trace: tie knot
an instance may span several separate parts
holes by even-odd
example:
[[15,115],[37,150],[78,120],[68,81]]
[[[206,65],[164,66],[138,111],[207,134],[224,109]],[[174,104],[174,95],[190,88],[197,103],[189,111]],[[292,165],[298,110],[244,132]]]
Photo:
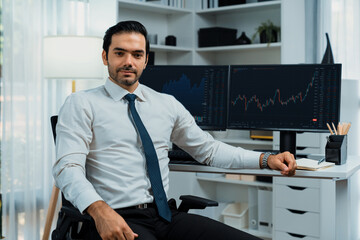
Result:
[[130,93],[126,95],[125,94],[125,98],[130,102],[134,102],[136,98],[136,95],[134,94],[130,94]]

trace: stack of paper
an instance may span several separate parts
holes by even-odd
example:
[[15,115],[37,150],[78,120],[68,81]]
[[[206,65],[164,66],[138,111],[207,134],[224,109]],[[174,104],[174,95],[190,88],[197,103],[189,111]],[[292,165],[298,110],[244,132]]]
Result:
[[310,170],[314,171],[325,168],[330,167],[334,165],[335,165],[335,163],[329,162],[322,162],[319,164],[318,165],[318,160],[308,159],[306,158],[296,159],[297,165],[297,169],[306,170]]

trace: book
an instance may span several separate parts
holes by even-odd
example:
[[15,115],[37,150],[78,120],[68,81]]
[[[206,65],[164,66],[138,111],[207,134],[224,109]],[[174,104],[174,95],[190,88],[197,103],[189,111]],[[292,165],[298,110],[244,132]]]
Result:
[[318,164],[318,160],[315,160],[306,158],[296,159],[297,165],[297,169],[304,170],[308,170],[315,171],[333,166],[335,165],[335,163],[329,162],[325,162],[325,161]]

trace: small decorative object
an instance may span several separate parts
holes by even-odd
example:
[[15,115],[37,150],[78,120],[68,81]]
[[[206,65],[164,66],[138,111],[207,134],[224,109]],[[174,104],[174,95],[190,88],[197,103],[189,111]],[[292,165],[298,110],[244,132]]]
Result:
[[334,59],[331,46],[329,38],[328,33],[326,33],[327,46],[321,63],[324,64],[334,64]]
[[153,65],[155,65],[155,52],[151,51],[149,51],[149,55],[147,64],[148,66]]
[[251,40],[246,36],[245,32],[242,32],[241,36],[236,40],[235,44],[241,45],[246,44],[251,44]]
[[165,40],[165,45],[174,46],[176,46],[176,37],[172,35],[170,35],[166,37]]
[[266,43],[270,44],[272,42],[277,42],[277,37],[280,31],[280,27],[274,25],[272,21],[268,20],[269,21],[262,23],[257,29],[256,27],[256,31],[254,34],[252,38],[253,41],[258,33],[260,37],[260,43]]
[[200,28],[198,33],[199,35],[198,41],[199,47],[206,47],[219,46],[232,45],[235,43],[237,34],[237,29],[228,28],[220,27],[212,27],[208,28]]

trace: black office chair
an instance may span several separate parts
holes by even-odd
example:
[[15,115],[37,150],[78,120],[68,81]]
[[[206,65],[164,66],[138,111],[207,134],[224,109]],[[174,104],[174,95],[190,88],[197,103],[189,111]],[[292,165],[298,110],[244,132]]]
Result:
[[[67,201],[62,193],[62,206],[60,210],[58,215],[58,219],[56,229],[52,233],[52,240],[61,240],[82,239],[83,232],[87,230],[79,230],[80,223],[89,222],[95,223],[90,215],[86,214],[81,214],[79,210],[72,205],[68,200]],[[191,209],[204,209],[211,206],[218,206],[218,202],[211,200],[195,196],[187,195],[183,195],[179,197],[182,201],[178,209],[179,211],[183,212],[187,212]],[[51,123],[54,140],[56,143],[56,127],[58,116],[51,116]]]

